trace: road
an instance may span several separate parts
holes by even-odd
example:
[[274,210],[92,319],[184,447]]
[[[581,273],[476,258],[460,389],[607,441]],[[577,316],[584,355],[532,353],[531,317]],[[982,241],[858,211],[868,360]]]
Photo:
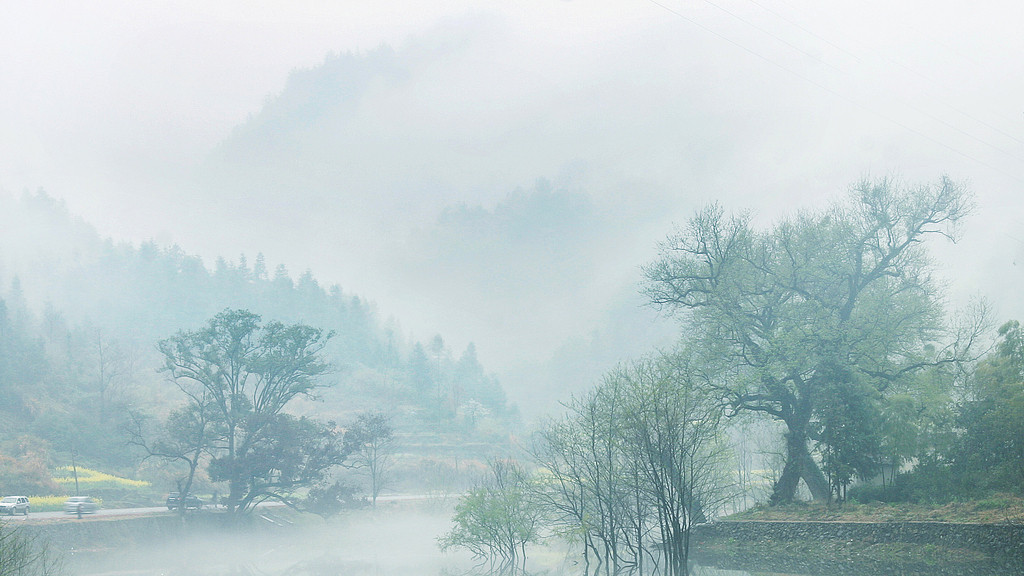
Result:
[[[77,520],[77,515],[66,513],[62,511],[52,512],[30,512],[28,516],[21,515],[9,516],[0,516],[0,520],[6,524],[11,523],[24,523],[47,522],[57,520]],[[82,515],[84,519],[91,518],[122,516],[134,516],[170,513],[165,506],[159,507],[136,508],[116,509],[99,509],[95,513]]]
[[[41,523],[57,521],[66,521],[77,520],[77,514],[58,511],[52,512],[30,512],[28,516],[21,515],[9,516],[0,514],[0,523],[15,525],[21,523]],[[100,509],[94,513],[83,515],[83,520],[96,518],[127,516],[166,515],[177,513],[168,510],[164,505],[156,507]],[[438,498],[439,496],[412,494],[394,494],[390,495],[382,495],[377,498],[377,503],[424,500]],[[277,502],[266,502],[259,505],[261,507],[267,507],[284,506]]]

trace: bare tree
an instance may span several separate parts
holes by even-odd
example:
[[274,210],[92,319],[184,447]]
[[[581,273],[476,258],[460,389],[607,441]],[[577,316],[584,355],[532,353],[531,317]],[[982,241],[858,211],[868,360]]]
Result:
[[539,499],[548,509],[557,533],[576,536],[581,546],[586,574],[659,573],[677,576],[686,574],[690,529],[718,508],[727,494],[727,447],[720,428],[721,409],[705,380],[707,376],[695,368],[692,357],[679,353],[635,361],[610,372],[593,392],[570,403],[567,417],[550,423],[541,434],[532,454],[545,475],[538,484]]
[[214,445],[213,441],[216,437],[213,408],[208,397],[203,390],[191,392],[183,390],[191,399],[186,405],[171,412],[161,427],[155,431],[147,431],[145,418],[134,412],[130,413],[129,443],[142,448],[146,455],[146,459],[153,458],[170,462],[180,462],[188,469],[184,476],[177,479],[177,487],[179,495],[179,512],[183,515],[187,512],[186,499],[192,492],[192,487],[197,471],[204,460],[209,458]]
[[352,457],[349,466],[365,470],[369,478],[372,503],[375,505],[377,497],[390,481],[390,476],[394,445],[394,433],[390,418],[380,412],[366,412],[358,415],[356,419],[348,428],[345,435],[345,443],[351,447]]
[[62,572],[62,562],[59,556],[52,553],[48,547],[37,539],[29,536],[5,523],[0,523],[0,576],[55,576]]
[[691,529],[694,525],[705,522],[729,496],[731,488],[727,470],[728,450],[720,425],[721,412],[716,396],[708,385],[708,376],[701,367],[694,365],[694,359],[686,350],[638,361],[616,371],[613,377],[623,381],[629,390],[630,406],[620,427],[625,445],[624,450],[635,458],[643,478],[642,489],[656,513],[658,547],[663,553],[663,573],[672,576],[687,575]]

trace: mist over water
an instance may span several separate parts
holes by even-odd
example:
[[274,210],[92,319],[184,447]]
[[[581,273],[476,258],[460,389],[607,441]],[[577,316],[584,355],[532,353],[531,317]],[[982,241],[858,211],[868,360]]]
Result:
[[[81,576],[307,576],[488,576],[493,573],[464,551],[440,552],[436,539],[451,527],[452,502],[448,502],[384,504],[372,509],[349,511],[327,521],[308,516],[268,513],[251,529],[236,531],[211,527],[202,523],[189,534],[132,545],[117,544],[108,548],[65,551],[66,573]],[[545,545],[531,546],[525,576],[580,576],[585,574],[580,554],[568,548],[563,540],[552,540]],[[691,576],[759,576],[765,573],[692,565]],[[791,576],[825,576],[821,573],[801,573]]]
[[[160,504],[169,489],[215,498],[225,485],[209,470],[221,455],[198,442],[187,486],[177,471],[161,469],[124,438],[130,414],[153,419],[152,439],[185,400],[169,379],[157,344],[230,309],[260,314],[265,321],[302,322],[331,334],[321,398],[299,398],[280,414],[323,420],[325,438],[347,427],[359,411],[379,411],[394,420],[395,490],[414,499],[425,491],[464,492],[460,469],[483,469],[490,458],[513,457],[528,437],[630,360],[669,350],[695,327],[678,321],[697,307],[659,310],[640,289],[660,243],[704,205],[748,216],[756,232],[803,213],[819,216],[861,180],[925,186],[947,175],[971,191],[976,208],[955,230],[963,239],[930,247],[920,306],[951,324],[986,300],[996,324],[1024,317],[1024,113],[1024,38],[1011,2],[825,4],[806,0],[582,2],[560,1],[203,2],[145,3],[111,0],[79,5],[41,0],[9,4],[0,27],[0,245],[0,430],[0,493],[63,498],[57,467],[85,467],[151,484],[146,491],[102,494],[111,507]],[[483,573],[467,551],[440,552],[437,538],[451,528],[454,501],[439,504],[405,502],[346,512],[328,521],[284,512],[242,531],[217,528],[214,514],[203,512],[181,532],[66,552],[67,575],[396,575],[451,576]],[[809,407],[801,430],[879,418],[858,433],[873,450],[879,422],[898,422],[885,439],[930,438],[941,448],[951,406],[963,395],[923,378],[864,393],[844,378],[827,400],[849,412]],[[772,486],[784,468],[785,432],[772,424],[735,443],[748,458],[739,472]],[[559,540],[530,548],[528,570],[531,576],[583,575],[581,555]],[[804,357],[794,329],[773,341],[788,383],[797,373],[837,371]],[[869,455],[894,476],[940,449],[919,443]],[[824,287],[852,252],[836,250],[837,258],[807,284]],[[923,341],[924,321],[907,335],[928,357],[944,343]],[[864,318],[899,319],[880,304],[863,309]],[[697,567],[700,576],[743,576],[751,573]],[[794,326],[820,317],[801,309],[788,318]],[[869,347],[881,363],[897,353],[882,345]],[[12,486],[7,462],[27,463]],[[995,425],[1024,421],[1024,407]],[[805,297],[803,289],[787,292],[781,303]],[[736,373],[763,368],[744,359]],[[919,372],[916,362],[892,377]],[[856,435],[835,432],[834,445]],[[740,333],[729,325],[711,336]]]
[[[488,576],[488,568],[462,550],[440,552],[436,539],[450,529],[454,502],[445,499],[434,502],[383,503],[374,508],[350,510],[326,522],[314,517],[289,513],[260,512],[253,527],[243,530],[219,528],[201,520],[184,534],[130,544],[112,541],[109,547],[64,550],[66,573],[81,576],[334,576]],[[578,550],[570,550],[563,540],[553,539],[545,544],[530,547],[527,565],[528,576],[579,576],[585,572]],[[693,576],[749,576],[747,572],[695,566]]]
[[[81,576],[334,576],[488,576],[488,567],[464,551],[440,552],[436,539],[451,528],[452,502],[383,504],[376,508],[350,511],[326,521],[310,516],[268,513],[249,529],[239,531],[212,527],[202,522],[190,533],[161,540],[155,539],[132,545],[117,543],[107,548],[64,551],[66,573]],[[576,576],[584,574],[579,554],[568,549],[564,542],[556,540],[544,545],[531,547],[527,568],[528,576]],[[749,572],[694,566],[693,576],[749,576]]]
[[404,507],[398,508],[384,505],[375,509],[350,512],[324,522],[318,518],[301,517],[302,526],[274,526],[265,520],[257,519],[261,524],[250,530],[235,532],[201,526],[193,533],[165,541],[153,541],[123,548],[117,546],[102,550],[73,551],[66,556],[67,573],[88,576],[124,574],[177,576],[280,575],[305,575],[340,574],[363,576],[392,574],[419,575],[458,574],[470,569],[474,564],[467,554],[457,552],[441,554],[435,540],[449,527],[450,510],[445,506]]

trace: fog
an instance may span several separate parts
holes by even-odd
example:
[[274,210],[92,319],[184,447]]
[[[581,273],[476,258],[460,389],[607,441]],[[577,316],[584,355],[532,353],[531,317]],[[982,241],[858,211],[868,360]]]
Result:
[[936,251],[955,307],[978,295],[992,300],[999,319],[1024,316],[1015,288],[1021,279],[1024,142],[1022,47],[1017,6],[1002,1],[975,4],[872,1],[838,8],[810,2],[441,2],[319,3],[244,2],[145,4],[112,0],[71,6],[55,2],[11,3],[0,26],[0,191],[12,195],[42,187],[103,234],[121,240],[175,243],[207,260],[263,252],[269,262],[364,295],[421,339],[439,331],[457,348],[474,341],[484,364],[502,375],[514,398],[531,387],[524,374],[568,349],[600,350],[599,359],[577,356],[595,374],[638,349],[665,342],[671,333],[635,295],[639,266],[651,259],[656,243],[698,206],[716,200],[729,210],[750,210],[765,224],[798,208],[822,206],[862,177],[892,176],[911,184],[935,181],[942,173],[969,184],[979,203],[960,244]]
[[[363,510],[324,522],[318,518],[301,518],[302,526],[287,525],[296,520],[296,516],[270,512],[252,528],[230,532],[199,522],[194,523],[187,532],[164,539],[141,540],[130,546],[119,545],[108,548],[69,551],[64,557],[67,572],[83,576],[116,573],[179,575],[266,574],[343,574],[362,575],[385,574],[435,574],[463,572],[475,564],[467,554],[454,553],[442,555],[437,550],[436,538],[448,527],[447,505]],[[395,542],[401,542],[401,554],[397,554]]]
[[[293,515],[270,512],[253,527],[230,532],[202,523],[194,523],[184,532],[162,539],[140,539],[127,546],[122,543],[113,547],[65,551],[64,565],[68,572],[81,576],[95,576],[121,574],[174,576],[267,575],[313,576],[342,574],[356,576],[387,575],[437,575],[480,574],[481,562],[464,551],[438,552],[437,539],[449,526],[450,502],[405,504],[354,511],[325,522],[317,518],[303,518],[299,526],[289,524],[297,518]],[[578,574],[580,554],[559,541],[532,550],[528,574]],[[747,576],[746,572],[694,566],[694,576]]]
[[[347,363],[325,375],[326,402],[290,405],[289,410],[330,421],[323,429],[340,435],[358,410],[386,407],[395,424],[398,493],[418,494],[436,480],[456,494],[470,473],[523,450],[538,418],[563,410],[570,395],[591,388],[613,365],[675,342],[680,327],[647,305],[638,291],[642,267],[656,258],[659,242],[700,207],[714,202],[767,228],[784,216],[824,208],[862,179],[892,178],[910,187],[934,183],[945,175],[973,190],[976,206],[957,241],[930,244],[947,319],[979,298],[991,302],[993,322],[1024,318],[1024,107],[1024,9],[1012,2],[742,0],[300,1],[248,0],[149,2],[102,0],[82,3],[0,0],[0,305],[16,339],[20,372],[1,383],[20,394],[0,420],[0,456],[17,460],[40,494],[71,492],[49,476],[67,461],[149,479],[142,496],[108,479],[109,508],[162,505],[165,491],[184,489],[179,471],[132,453],[118,435],[127,430],[106,413],[141,408],[162,419],[185,400],[158,369],[166,361],[152,344],[204,322],[223,308],[218,298],[257,301],[295,321],[318,316],[345,328],[324,350]],[[463,574],[474,564],[466,553],[441,554],[435,538],[451,528],[451,508],[384,508],[344,512],[324,525],[309,514],[287,531],[211,537],[196,520],[183,540],[75,552],[67,561],[74,574]],[[560,574],[569,557],[542,545],[530,551],[532,573]],[[75,317],[70,291],[131,334],[105,332],[104,319]],[[214,500],[223,487],[203,460],[192,492]],[[772,466],[748,457],[747,473]],[[13,213],[36,201],[46,209]]]

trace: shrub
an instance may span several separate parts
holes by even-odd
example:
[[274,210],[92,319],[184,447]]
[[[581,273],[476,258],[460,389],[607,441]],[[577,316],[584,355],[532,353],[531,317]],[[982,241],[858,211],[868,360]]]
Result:
[[934,460],[925,460],[918,463],[914,470],[897,475],[894,483],[885,487],[877,485],[859,485],[851,488],[848,497],[859,502],[879,501],[888,503],[899,502],[906,502],[924,504],[939,504],[983,496],[987,491],[983,484],[976,479],[959,473],[946,463]]
[[0,524],[0,576],[49,576],[62,573],[60,557],[51,553],[48,549],[45,542],[41,542],[6,524]]
[[51,478],[45,463],[40,459],[32,457],[13,458],[0,455],[0,489],[7,494],[49,494],[59,490],[58,486]]

